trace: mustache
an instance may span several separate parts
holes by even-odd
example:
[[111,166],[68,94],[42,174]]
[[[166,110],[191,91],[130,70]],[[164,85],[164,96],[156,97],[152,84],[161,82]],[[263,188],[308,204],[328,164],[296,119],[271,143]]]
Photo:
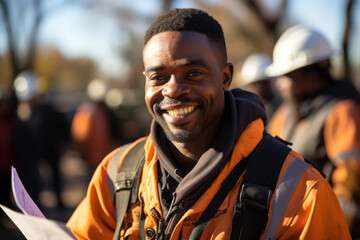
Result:
[[160,114],[160,113],[165,112],[160,108],[163,106],[175,104],[186,103],[193,103],[194,101],[185,96],[180,96],[176,98],[163,97],[165,98],[160,102],[153,105],[153,107],[154,111]]
[[167,105],[177,104],[184,103],[194,102],[194,101],[185,96],[180,96],[176,98],[163,97],[165,98],[158,104],[160,108],[161,107]]

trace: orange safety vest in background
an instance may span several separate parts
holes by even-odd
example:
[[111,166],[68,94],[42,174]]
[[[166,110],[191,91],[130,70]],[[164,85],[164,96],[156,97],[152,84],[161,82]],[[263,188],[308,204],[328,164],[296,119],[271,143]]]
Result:
[[354,155],[360,157],[360,105],[353,100],[349,99],[337,101],[335,99],[328,102],[319,108],[305,117],[296,120],[296,112],[292,111],[292,105],[286,103],[281,105],[268,125],[268,132],[274,136],[278,136],[292,143],[292,148],[296,151],[300,153],[306,158],[308,158],[317,163],[321,169],[325,165],[327,161],[332,161],[335,165],[337,160],[343,157]]
[[[270,204],[269,218],[266,229],[261,238],[270,239],[351,239],[345,219],[337,199],[330,186],[318,171],[305,162],[298,153],[291,151],[286,158],[278,179],[276,190],[272,197]],[[86,197],[77,208],[67,224],[68,228],[80,239],[111,239],[113,235],[116,225],[113,200],[113,190],[108,187],[108,165],[111,158],[116,151],[114,151],[105,158],[98,167],[90,183]],[[262,138],[264,128],[262,120],[258,119],[249,124],[240,137],[231,157],[212,184],[190,209],[184,214],[175,227],[172,233],[171,239],[187,239],[194,228],[195,223],[216,193],[224,180],[238,162],[245,158],[251,153]],[[145,218],[144,229],[156,231],[158,223],[157,217],[163,218],[158,193],[157,164],[158,160],[153,142],[150,134],[145,145],[145,163],[142,175],[139,192],[143,199]],[[240,177],[234,188],[229,193],[208,226],[203,235],[203,239],[229,239],[235,206],[243,177]],[[140,208],[139,204],[132,204],[125,218],[121,235],[121,239],[138,239]],[[154,216],[155,209],[160,216]],[[122,159],[118,162],[121,166]]]
[[287,104],[281,105],[268,126],[268,132],[274,136],[278,136],[288,141],[293,143],[292,148],[307,158],[317,163],[327,176],[327,180],[331,183],[333,189],[340,201],[351,232],[355,236],[360,234],[360,174],[360,105],[355,101],[351,99],[338,100],[334,99],[327,102],[326,104],[307,116],[294,122],[291,119],[295,116],[290,116],[292,107]]
[[71,136],[75,145],[87,163],[94,169],[95,169],[104,157],[115,148],[116,142],[112,135],[112,128],[109,110],[99,104],[90,102],[83,102],[76,111],[71,126]]

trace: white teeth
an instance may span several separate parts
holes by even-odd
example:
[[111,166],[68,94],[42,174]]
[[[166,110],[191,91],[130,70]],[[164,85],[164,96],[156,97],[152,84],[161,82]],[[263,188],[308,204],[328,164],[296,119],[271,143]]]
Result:
[[174,117],[179,116],[186,115],[194,111],[195,107],[196,106],[191,106],[187,107],[175,109],[172,109],[167,111],[169,115]]

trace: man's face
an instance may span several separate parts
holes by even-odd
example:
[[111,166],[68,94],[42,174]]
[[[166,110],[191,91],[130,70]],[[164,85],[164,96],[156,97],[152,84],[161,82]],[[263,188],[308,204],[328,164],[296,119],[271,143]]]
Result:
[[224,62],[219,50],[210,44],[206,35],[194,32],[186,31],[172,31],[160,33],[152,37],[144,48],[143,57],[146,81],[145,90],[145,101],[150,112],[153,117],[161,126],[169,140],[182,143],[206,137],[211,132],[217,131],[221,121],[224,108],[224,91],[228,89],[232,76],[232,65]]
[[280,94],[283,100],[287,101],[289,100],[293,100],[291,88],[292,87],[291,80],[289,77],[283,76],[279,76],[281,77],[276,78],[275,83],[276,88]]
[[292,100],[299,103],[308,99],[312,97],[319,91],[320,87],[318,79],[316,77],[317,75],[313,72],[305,71],[301,69],[298,69],[286,74],[284,77],[289,79],[291,96]]
[[270,82],[271,80],[264,79],[264,80],[253,82],[242,87],[242,89],[252,92],[256,94],[265,102],[267,102],[272,95],[272,87]]

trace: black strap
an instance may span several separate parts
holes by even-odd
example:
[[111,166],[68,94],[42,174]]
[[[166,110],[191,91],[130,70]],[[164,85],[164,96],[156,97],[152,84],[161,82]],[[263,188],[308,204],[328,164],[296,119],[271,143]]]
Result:
[[[114,233],[113,240],[118,240],[120,236],[120,232],[126,212],[130,203],[134,203],[138,202],[138,196],[137,196],[139,188],[141,174],[145,159],[145,152],[144,148],[145,140],[143,140],[136,144],[128,153],[125,157],[116,176],[114,187],[115,201],[116,224],[116,228]],[[120,159],[118,153],[113,156],[117,158],[117,163],[119,159]],[[139,229],[139,231],[143,231],[143,229]],[[124,150],[121,151],[124,152]]]
[[238,199],[235,209],[230,239],[258,239],[266,226],[268,219],[269,203],[277,182],[280,171],[285,160],[291,149],[278,139],[266,134],[258,146],[252,157],[250,158],[238,198]]
[[223,182],[220,188],[211,201],[208,206],[202,214],[196,224],[189,238],[191,240],[200,239],[200,238],[217,211],[228,194],[233,188],[239,178],[246,169],[247,162],[247,158],[245,158],[236,165],[227,177]]
[[145,215],[143,210],[144,206],[144,202],[142,197],[141,195],[140,209],[140,213],[139,230],[139,239],[141,240],[145,240]]
[[267,215],[269,208],[269,204],[272,192],[275,188],[280,171],[283,163],[290,150],[285,144],[266,133],[264,137],[251,154],[246,158],[239,162],[224,181],[222,185],[199,219],[196,223],[189,239],[200,239],[212,219],[231,189],[234,187],[238,179],[246,167],[246,170],[240,191],[237,204],[236,204],[230,239],[258,239],[267,222]]

